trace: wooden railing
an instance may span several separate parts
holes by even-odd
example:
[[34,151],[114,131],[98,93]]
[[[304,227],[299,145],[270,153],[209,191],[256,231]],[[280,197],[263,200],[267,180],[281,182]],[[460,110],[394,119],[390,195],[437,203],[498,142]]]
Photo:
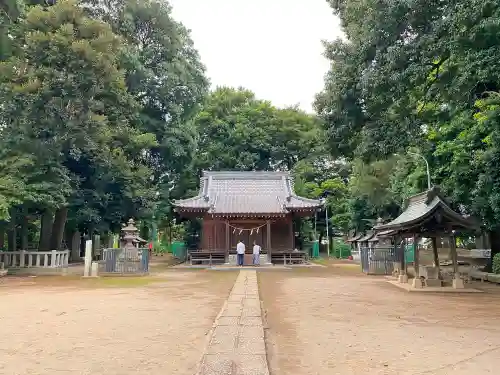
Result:
[[4,252],[0,251],[0,263],[3,263],[5,268],[63,268],[68,267],[69,257],[69,250],[58,251],[54,250],[45,252],[41,251],[31,251],[19,250],[21,251],[9,252]]

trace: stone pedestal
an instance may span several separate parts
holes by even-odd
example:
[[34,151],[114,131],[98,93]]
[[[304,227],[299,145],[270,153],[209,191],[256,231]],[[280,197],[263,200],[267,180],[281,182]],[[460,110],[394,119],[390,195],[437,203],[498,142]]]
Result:
[[400,263],[398,262],[393,262],[392,265],[393,269],[391,275],[396,278],[398,278],[401,272],[400,267]]
[[398,282],[401,283],[408,283],[408,276],[404,274],[400,274],[398,277]]
[[4,268],[4,263],[2,262],[0,262],[0,277],[5,276],[6,276],[8,271],[5,269]]
[[412,288],[419,289],[421,289],[423,286],[422,279],[419,277],[417,277],[412,280]]
[[92,262],[91,267],[91,272],[90,277],[98,277],[98,262]]
[[228,259],[228,264],[233,265],[237,265],[237,255],[235,254],[229,254]]
[[419,269],[419,275],[424,277],[426,279],[439,279],[439,270],[437,267],[433,266],[420,266]]
[[455,289],[463,289],[465,288],[463,279],[457,276],[456,275],[452,282],[452,287]]
[[263,265],[270,265],[271,263],[269,259],[269,256],[266,254],[260,254],[260,264]]
[[429,287],[442,287],[442,280],[436,279],[427,279],[426,282],[426,286]]

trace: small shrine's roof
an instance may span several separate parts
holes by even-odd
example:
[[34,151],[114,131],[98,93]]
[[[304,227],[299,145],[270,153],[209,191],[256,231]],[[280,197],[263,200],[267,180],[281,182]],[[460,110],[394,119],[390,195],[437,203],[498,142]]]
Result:
[[191,198],[175,201],[174,204],[179,211],[204,212],[215,214],[284,214],[295,211],[313,211],[323,205],[320,201],[297,196],[294,192],[292,178],[288,172],[209,172],[205,171],[201,179],[199,195]]
[[148,241],[138,236],[137,235],[133,241],[135,242],[142,243],[147,243]]
[[388,223],[375,226],[374,228],[377,232],[386,231],[410,230],[411,229],[418,231],[416,228],[425,224],[435,217],[438,223],[446,223],[454,229],[460,228],[467,229],[479,229],[479,225],[470,217],[466,217],[452,210],[441,195],[439,188],[435,187],[430,190],[424,192],[413,196],[409,198],[405,210],[395,219]]
[[376,242],[380,240],[385,238],[392,237],[395,233],[394,231],[390,230],[384,230],[386,231],[381,231],[376,233],[373,237],[368,240],[368,242]]
[[373,236],[374,238],[375,233],[373,232],[367,232],[366,234],[357,240],[357,242],[362,242],[369,241]]
[[359,239],[363,237],[363,233],[358,233],[360,234],[353,235],[353,237],[347,239],[346,242],[355,242],[359,241]]

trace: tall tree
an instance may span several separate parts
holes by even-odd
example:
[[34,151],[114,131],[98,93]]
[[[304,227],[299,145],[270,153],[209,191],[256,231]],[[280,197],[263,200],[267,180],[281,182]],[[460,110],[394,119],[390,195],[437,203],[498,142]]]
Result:
[[167,1],[149,0],[86,0],[87,8],[90,13],[110,24],[114,32],[122,36],[128,43],[126,58],[122,62],[126,72],[127,89],[142,106],[140,116],[144,131],[155,134],[157,143],[148,154],[148,161],[154,172],[155,180],[162,185],[169,185],[169,181],[177,184],[181,173],[192,160],[196,133],[191,121],[197,112],[208,90],[208,82],[205,76],[205,71],[187,29],[180,23],[173,19],[170,6]]
[[[42,249],[60,245],[68,208],[81,224],[94,225],[103,220],[108,208],[117,209],[110,204],[118,200],[122,208],[120,214],[136,209],[147,202],[147,194],[140,198],[147,188],[150,173],[143,160],[144,151],[154,144],[154,136],[141,131],[136,114],[140,106],[127,91],[124,71],[119,68],[125,45],[106,23],[88,18],[75,1],[64,0],[47,9],[38,6],[30,8],[22,25],[23,40],[21,52],[0,65],[0,75],[3,84],[2,97],[5,107],[6,126],[1,132],[8,147],[15,147],[35,156],[37,168],[44,173],[35,174],[33,182],[45,187],[44,195],[34,197],[31,202],[45,212],[40,243]],[[51,215],[55,210],[56,214],[55,227]],[[49,196],[50,200],[39,198]]]
[[[500,85],[500,4],[496,1],[443,0],[430,2],[422,0],[396,2],[385,0],[329,0],[333,10],[340,18],[347,37],[346,41],[338,40],[327,45],[326,52],[333,64],[325,81],[325,89],[317,96],[316,107],[326,124],[332,151],[348,157],[361,156],[367,159],[380,158],[411,146],[418,146],[430,162],[434,181],[442,186],[450,195],[454,204],[464,212],[479,215],[492,234],[493,253],[500,251],[500,217],[491,207],[497,196],[495,188],[496,174],[489,166],[497,160],[496,129],[498,122],[495,109],[484,105],[484,100],[492,97],[491,92],[498,92]],[[477,118],[478,112],[485,118]]]
[[198,151],[196,159],[198,168],[203,169],[226,170],[230,169],[247,170],[291,170],[298,161],[304,159],[313,154],[321,145],[321,127],[318,119],[295,108],[278,109],[268,102],[256,99],[254,94],[247,90],[222,87],[215,90],[207,99],[200,113],[196,119],[196,125],[199,135],[197,147]]

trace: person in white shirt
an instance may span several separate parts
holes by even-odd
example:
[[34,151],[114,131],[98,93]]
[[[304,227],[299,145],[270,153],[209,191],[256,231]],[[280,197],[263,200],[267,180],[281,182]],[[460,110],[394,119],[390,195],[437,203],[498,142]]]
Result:
[[258,245],[257,245],[256,241],[254,241],[253,252],[253,265],[259,265],[260,263],[260,255],[261,247]]
[[244,243],[240,240],[239,241],[236,248],[237,254],[237,262],[238,266],[243,266],[244,261],[245,247]]

